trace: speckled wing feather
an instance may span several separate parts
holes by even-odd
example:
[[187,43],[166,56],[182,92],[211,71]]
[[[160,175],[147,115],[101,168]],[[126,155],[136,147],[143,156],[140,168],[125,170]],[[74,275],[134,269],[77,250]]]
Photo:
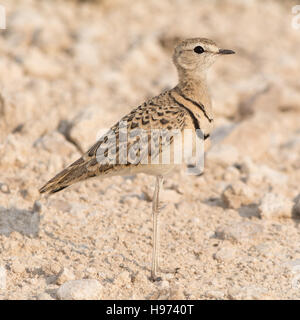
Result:
[[[126,173],[126,169],[135,166],[141,166],[146,159],[155,158],[167,144],[172,144],[174,136],[167,134],[172,130],[177,130],[181,131],[184,127],[187,114],[185,110],[175,104],[166,92],[152,99],[133,110],[129,114],[125,116],[117,123],[104,135],[80,158],[53,178],[44,186],[40,190],[41,193],[47,192],[54,193],[63,189],[74,183],[91,177]],[[151,136],[151,132],[156,131],[153,129],[166,129],[160,137]],[[127,139],[121,140],[123,130],[127,130]],[[151,142],[155,144],[155,148],[150,147]],[[126,152],[125,157],[122,158],[122,152]],[[142,129],[142,137],[138,132]],[[127,160],[122,162],[123,159]]]

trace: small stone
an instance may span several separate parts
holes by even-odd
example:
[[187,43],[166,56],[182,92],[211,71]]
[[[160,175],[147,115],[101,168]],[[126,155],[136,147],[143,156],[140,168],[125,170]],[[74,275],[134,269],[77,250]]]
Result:
[[54,262],[48,264],[42,268],[45,273],[47,274],[54,275],[58,275],[60,272],[62,268],[61,267],[58,263]]
[[62,268],[60,272],[57,277],[56,282],[56,284],[61,285],[66,282],[75,279],[75,276],[72,271],[66,268]]
[[128,271],[124,271],[120,273],[117,279],[117,283],[121,285],[122,287],[122,285],[126,285],[131,284],[131,277],[129,272]]
[[134,274],[133,280],[133,284],[141,287],[145,286],[149,280],[147,275],[144,274],[140,272],[138,272],[135,276]]
[[69,281],[60,286],[58,290],[57,291],[57,297],[61,300],[99,300],[102,292],[102,287],[99,281],[94,279],[83,279],[81,280],[75,280]]
[[186,298],[184,294],[183,289],[177,285],[176,285],[172,287],[171,286],[169,293],[169,299],[172,300],[185,300]]
[[97,269],[93,267],[89,267],[85,269],[85,274],[93,276],[96,276],[97,274]]
[[239,179],[240,175],[240,171],[235,167],[233,166],[229,166],[226,170],[223,176],[223,179],[226,181],[233,181]]
[[0,191],[5,194],[9,194],[10,193],[10,189],[8,185],[5,183],[0,183]]
[[222,198],[225,204],[228,208],[236,209],[240,207],[242,206],[240,205],[248,205],[252,203],[255,199],[254,191],[248,186],[244,183],[240,181],[236,181],[225,189],[222,195]]
[[44,292],[45,293],[42,293],[37,296],[37,300],[54,300],[48,293]]
[[204,294],[210,298],[215,299],[223,299],[225,294],[224,293],[224,292],[216,290],[210,290],[208,291]]
[[1,291],[1,290],[5,290],[6,288],[6,268],[4,266],[0,265],[0,293]]
[[257,223],[255,223],[248,221],[241,221],[243,222],[234,223],[234,224],[217,229],[215,233],[216,237],[222,240],[228,240],[232,242],[239,242],[241,243],[250,239],[254,239],[258,237],[262,232],[263,230],[263,226]]
[[273,193],[268,193],[262,198],[261,203],[259,206],[259,212],[260,216],[262,219],[283,218],[290,218],[292,217],[293,207],[293,202],[289,199],[281,195]]
[[170,285],[169,281],[163,280],[161,281],[159,281],[158,284],[159,288],[162,289],[168,289]]
[[12,262],[11,266],[11,270],[15,273],[20,274],[24,272],[25,272],[25,266],[18,261],[16,260]]
[[214,258],[220,262],[224,262],[233,260],[235,255],[236,250],[232,247],[222,247],[214,254]]

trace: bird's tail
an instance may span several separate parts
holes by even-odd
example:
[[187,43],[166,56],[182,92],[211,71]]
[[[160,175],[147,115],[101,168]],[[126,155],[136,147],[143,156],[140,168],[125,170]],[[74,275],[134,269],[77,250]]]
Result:
[[49,194],[55,193],[62,190],[75,183],[85,179],[91,176],[91,172],[88,171],[87,168],[86,162],[85,162],[82,157],[65,169],[59,173],[45,184],[39,191],[41,193],[51,193]]

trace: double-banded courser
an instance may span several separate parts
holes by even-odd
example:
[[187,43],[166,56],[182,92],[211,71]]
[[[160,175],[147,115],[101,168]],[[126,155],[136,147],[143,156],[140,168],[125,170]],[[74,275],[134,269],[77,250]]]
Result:
[[[199,129],[205,141],[209,137],[213,121],[211,102],[207,87],[206,74],[208,69],[219,56],[235,53],[231,50],[221,49],[213,41],[203,38],[195,38],[182,41],[174,50],[173,60],[178,72],[179,82],[174,88],[151,99],[134,109],[117,123],[90,148],[84,155],[49,181],[41,188],[40,192],[55,193],[75,183],[88,178],[97,176],[101,178],[116,175],[128,175],[141,172],[156,176],[156,182],[152,205],[153,223],[153,247],[151,277],[153,280],[157,279],[158,265],[158,215],[160,210],[159,201],[159,193],[162,186],[163,177],[179,165],[171,156],[168,162],[162,162],[162,153],[166,146],[170,149],[179,143],[179,136],[183,145],[188,142],[179,135],[187,128],[196,134]],[[169,136],[168,132],[173,132]]]

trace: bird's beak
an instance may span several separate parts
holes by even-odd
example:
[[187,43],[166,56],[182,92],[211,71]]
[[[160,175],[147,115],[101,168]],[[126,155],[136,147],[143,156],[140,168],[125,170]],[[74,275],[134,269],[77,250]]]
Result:
[[226,55],[229,54],[234,54],[236,53],[232,50],[226,49],[219,49],[219,52],[217,53]]

